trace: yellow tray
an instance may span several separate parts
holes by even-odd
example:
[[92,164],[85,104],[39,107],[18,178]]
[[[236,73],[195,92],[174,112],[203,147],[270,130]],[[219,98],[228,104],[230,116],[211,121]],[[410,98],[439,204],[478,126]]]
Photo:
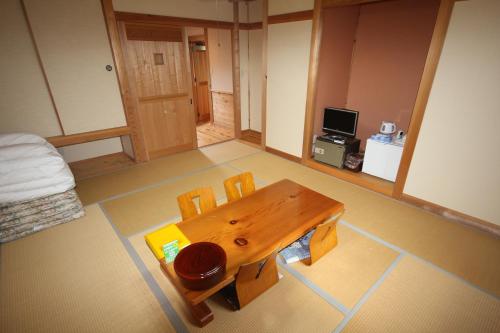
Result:
[[178,240],[179,251],[191,243],[187,238],[182,232],[175,224],[171,224],[146,235],[145,238],[147,244],[155,256],[159,260],[164,258],[163,245],[170,242],[174,240]]

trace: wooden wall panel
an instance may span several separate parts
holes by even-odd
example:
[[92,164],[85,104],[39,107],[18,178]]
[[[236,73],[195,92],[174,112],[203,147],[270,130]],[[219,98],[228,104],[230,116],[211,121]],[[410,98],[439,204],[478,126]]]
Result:
[[[129,41],[127,42],[129,50],[128,54],[130,63],[133,69],[136,80],[137,92],[140,100],[149,99],[162,96],[162,95],[183,94],[187,95],[189,80],[184,69],[186,65],[186,59],[182,48],[174,43],[167,43],[148,41]],[[163,58],[163,65],[155,65],[155,54]],[[175,73],[175,75],[170,75],[170,73]]]
[[212,91],[213,108],[214,122],[215,125],[233,129],[234,127],[233,95],[229,93],[218,92]]
[[162,26],[127,23],[125,26],[127,39],[130,40],[157,41],[182,42],[182,32],[181,28],[177,27],[167,28],[163,25]]
[[183,130],[190,126],[189,118],[179,114],[186,109],[186,99],[180,99],[178,100],[159,100],[143,103],[141,103],[139,111],[145,132],[147,132],[146,138],[146,145],[149,153],[154,155],[155,152],[185,144],[191,144],[192,141],[191,132]]

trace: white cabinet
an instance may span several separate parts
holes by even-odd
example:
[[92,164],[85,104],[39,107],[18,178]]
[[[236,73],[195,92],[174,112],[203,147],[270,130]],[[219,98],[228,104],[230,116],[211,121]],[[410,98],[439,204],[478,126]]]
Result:
[[365,153],[362,171],[368,174],[389,180],[393,182],[395,181],[401,159],[403,148],[401,145],[390,143],[382,143],[368,138]]

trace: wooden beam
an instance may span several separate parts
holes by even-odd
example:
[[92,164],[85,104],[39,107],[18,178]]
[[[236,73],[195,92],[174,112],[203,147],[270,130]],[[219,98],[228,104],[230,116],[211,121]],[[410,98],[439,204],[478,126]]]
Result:
[[279,156],[283,158],[297,163],[301,163],[301,158],[287,153],[281,151],[270,147],[265,146],[265,151],[275,155]]
[[135,161],[140,162],[146,161],[149,159],[143,134],[136,104],[131,93],[129,82],[126,69],[126,64],[122,49],[114,10],[113,9],[112,0],[102,0],[102,6],[109,39],[111,47],[117,76],[123,105],[127,123],[130,129],[130,137],[134,153]]
[[240,87],[241,89],[240,80],[240,61],[239,30],[239,2],[235,1],[233,4],[233,13],[234,27],[232,31],[232,49],[233,81],[233,95],[234,117],[234,124],[235,138],[238,139],[241,137],[241,98]]
[[262,29],[263,23],[261,22],[255,22],[251,23],[240,23],[240,29],[245,30],[255,30]]
[[268,24],[277,24],[281,23],[292,22],[308,20],[312,20],[313,18],[313,10],[305,10],[307,11],[303,11],[281,14],[277,15],[269,16],[268,20]]
[[372,3],[377,2],[386,1],[388,0],[322,0],[322,7],[324,8],[342,6],[359,5]]
[[48,137],[45,139],[55,147],[60,147],[77,144],[110,138],[122,136],[131,134],[131,128],[127,126],[122,126],[124,127],[119,127],[88,132],[81,133],[70,135],[64,135],[58,136]]
[[423,72],[407,134],[402,156],[394,188],[393,196],[400,198],[402,195],[419,133],[430,93],[445,39],[455,0],[441,0],[436,22]]
[[315,0],[312,33],[310,54],[307,91],[306,100],[306,110],[304,126],[304,130],[302,154],[303,161],[306,162],[311,159],[312,149],[312,139],[314,125],[315,107],[319,61],[319,57],[321,44],[322,26],[322,0]]
[[157,15],[123,12],[119,11],[115,12],[116,20],[121,21],[139,23],[150,23],[165,24],[184,27],[186,26],[195,27],[209,28],[222,29],[233,29],[234,26],[233,22],[210,20],[201,19],[185,18],[178,17]]
[[[123,21],[129,23],[156,24],[167,24],[173,26],[185,26],[220,29],[234,29],[234,22],[186,18],[169,16],[145,14],[138,13],[122,12],[117,11],[115,14],[117,21]],[[313,10],[305,10],[307,11],[302,11],[269,16],[268,19],[268,24],[275,24],[307,20],[311,20],[313,17]],[[244,23],[239,22],[239,29],[244,30],[251,30],[262,29],[263,25],[263,22]]]

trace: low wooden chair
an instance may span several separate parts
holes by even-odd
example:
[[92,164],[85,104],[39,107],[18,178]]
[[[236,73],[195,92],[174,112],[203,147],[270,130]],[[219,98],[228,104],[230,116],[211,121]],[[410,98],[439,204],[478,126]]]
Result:
[[212,188],[208,187],[203,187],[191,191],[178,196],[177,200],[181,213],[183,221],[190,218],[200,214],[193,199],[199,198],[199,208],[201,213],[205,213],[211,211],[217,207],[215,196]]
[[236,309],[238,310],[242,308],[274,285],[279,281],[278,271],[276,261],[278,250],[277,248],[275,251],[266,257],[254,262],[240,266],[234,282],[223,289],[222,292],[227,301]]
[[[228,201],[229,202],[235,201],[240,199],[254,192],[255,192],[255,186],[252,173],[246,172],[229,178],[224,181],[224,185]],[[240,184],[241,192],[238,186],[238,184]]]
[[336,224],[344,212],[341,212],[328,221],[317,226],[310,240],[309,246],[310,254],[310,259],[309,264],[311,265],[336,246],[338,242],[337,239]]

